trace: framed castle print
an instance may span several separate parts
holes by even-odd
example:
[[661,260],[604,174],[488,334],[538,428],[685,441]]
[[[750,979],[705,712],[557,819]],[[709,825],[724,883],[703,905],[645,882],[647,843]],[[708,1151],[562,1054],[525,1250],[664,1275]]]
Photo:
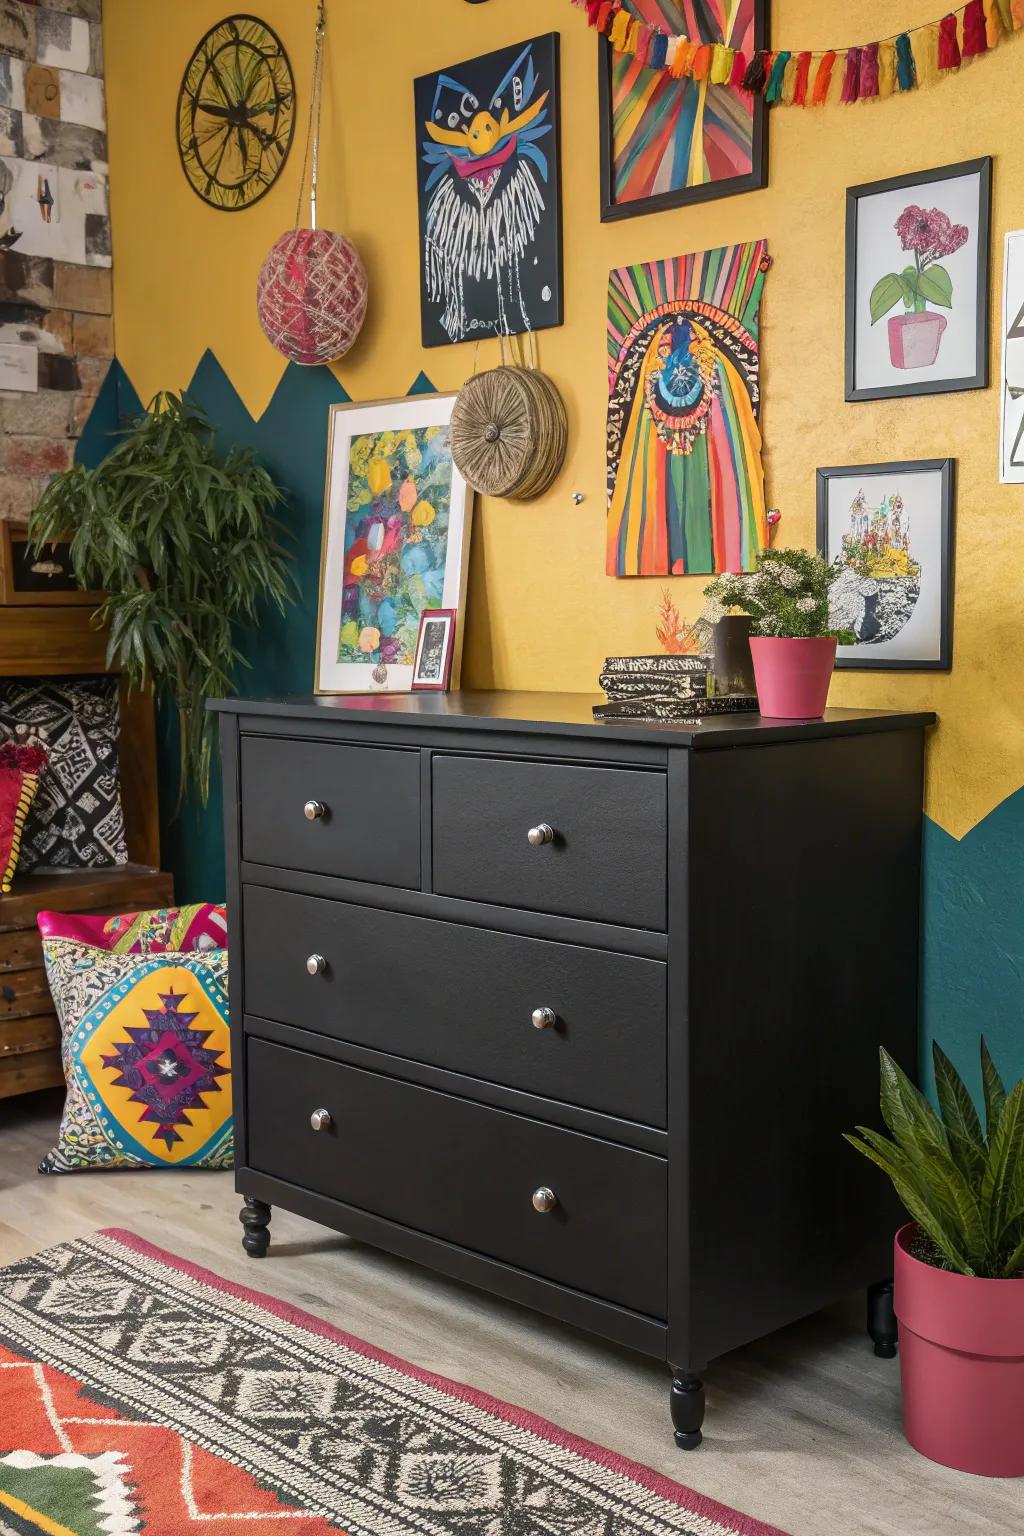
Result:
[[[411,690],[423,611],[442,608],[464,611],[472,494],[452,460],[448,429],[455,395],[422,395],[389,402],[335,405],[331,407],[314,689],[321,694]],[[456,626],[451,668],[454,687],[458,685],[462,624]]]

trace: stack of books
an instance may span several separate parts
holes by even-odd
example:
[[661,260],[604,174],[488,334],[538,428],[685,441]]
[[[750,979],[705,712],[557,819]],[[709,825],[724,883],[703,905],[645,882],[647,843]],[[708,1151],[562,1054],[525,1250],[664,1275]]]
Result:
[[706,655],[660,655],[607,657],[598,682],[607,696],[607,703],[594,706],[593,713],[597,720],[678,721],[698,720],[709,715],[757,710],[756,696],[715,696],[711,656]]

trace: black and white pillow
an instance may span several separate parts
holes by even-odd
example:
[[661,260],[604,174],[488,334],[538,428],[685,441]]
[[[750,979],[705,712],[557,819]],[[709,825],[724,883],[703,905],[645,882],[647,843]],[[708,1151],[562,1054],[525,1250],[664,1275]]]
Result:
[[118,770],[119,711],[117,678],[103,676],[78,679],[7,679],[0,682],[0,740],[39,741],[49,750],[49,764],[43,775],[22,836],[20,869],[24,872],[41,865],[62,868],[100,868],[127,863],[127,849]]

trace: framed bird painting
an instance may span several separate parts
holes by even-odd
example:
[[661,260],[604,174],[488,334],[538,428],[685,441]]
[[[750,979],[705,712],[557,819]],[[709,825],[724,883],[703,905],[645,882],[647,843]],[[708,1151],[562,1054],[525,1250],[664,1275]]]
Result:
[[563,306],[559,126],[559,35],[552,33],[419,77],[415,82],[421,272],[422,344],[429,347],[499,335],[514,335],[562,324]]

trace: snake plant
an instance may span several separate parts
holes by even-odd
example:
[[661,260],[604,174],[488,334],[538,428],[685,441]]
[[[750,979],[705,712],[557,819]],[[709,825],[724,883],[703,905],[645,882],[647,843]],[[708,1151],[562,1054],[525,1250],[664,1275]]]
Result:
[[273,513],[284,496],[247,448],[218,453],[213,430],[202,411],[184,395],[159,394],[99,466],[90,471],[79,464],[49,481],[30,523],[30,534],[37,547],[68,538],[72,568],[81,587],[106,593],[95,618],[109,625],[108,665],[124,670],[133,686],[155,685],[177,708],[180,743],[179,799],[191,781],[206,803],[216,722],[205,710],[206,697],[232,692],[235,668],[246,664],[237,644],[239,627],[256,623],[267,600],[282,612],[294,589]]
[[1008,1094],[982,1038],[981,1061],[985,1117],[984,1128],[968,1088],[944,1052],[935,1043],[933,1054],[939,1114],[886,1052],[881,1050],[881,1110],[891,1138],[863,1126],[845,1139],[888,1174],[900,1199],[934,1251],[928,1256],[940,1266],[966,1275],[988,1278],[1024,1278],[1024,1078]]

